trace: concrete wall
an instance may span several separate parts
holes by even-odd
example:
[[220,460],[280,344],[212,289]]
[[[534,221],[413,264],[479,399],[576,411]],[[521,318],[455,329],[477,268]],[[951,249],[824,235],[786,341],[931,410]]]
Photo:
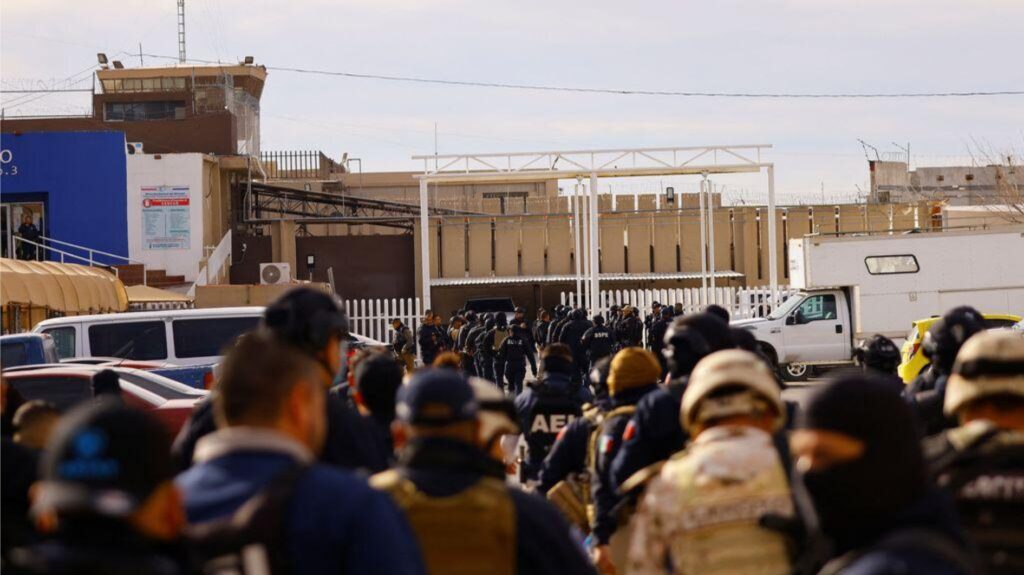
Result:
[[[204,155],[196,153],[189,154],[133,155],[128,156],[127,173],[128,252],[131,259],[143,262],[151,269],[165,269],[169,275],[183,275],[188,282],[194,281],[204,254],[203,250],[205,229],[204,214],[204,197],[209,189],[210,181],[204,177]],[[143,187],[157,186],[188,187],[189,239],[188,246],[182,249],[147,249],[144,243],[143,224]]]

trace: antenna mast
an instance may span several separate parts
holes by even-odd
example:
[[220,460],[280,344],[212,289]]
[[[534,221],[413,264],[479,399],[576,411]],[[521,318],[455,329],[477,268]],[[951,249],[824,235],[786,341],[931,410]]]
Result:
[[183,64],[186,62],[186,48],[185,25],[185,0],[177,0],[177,12],[178,24],[177,28],[178,38],[178,53],[179,62]]

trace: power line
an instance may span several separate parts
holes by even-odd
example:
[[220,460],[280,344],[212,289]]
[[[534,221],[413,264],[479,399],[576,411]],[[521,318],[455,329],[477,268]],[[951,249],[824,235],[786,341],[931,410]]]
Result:
[[[274,71],[347,78],[466,87],[473,87],[536,91],[645,96],[768,99],[870,99],[1011,96],[1024,95],[1024,90],[967,91],[870,93],[771,93],[749,92],[714,92],[595,88],[457,80],[404,76],[359,73],[267,65],[265,69]],[[207,64],[222,64],[211,60],[189,59],[189,61]],[[151,57],[169,59],[177,59],[166,55],[146,54]]]

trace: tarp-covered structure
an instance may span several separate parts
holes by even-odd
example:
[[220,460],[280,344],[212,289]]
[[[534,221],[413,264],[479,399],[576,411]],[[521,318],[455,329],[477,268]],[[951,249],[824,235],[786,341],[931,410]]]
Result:
[[25,261],[0,258],[0,304],[2,308],[4,334],[28,330],[38,322],[51,317],[128,311],[129,301],[125,286],[114,274],[97,267],[41,261]]
[[141,311],[175,309],[186,309],[192,307],[193,301],[187,295],[140,284],[126,287],[130,311]]

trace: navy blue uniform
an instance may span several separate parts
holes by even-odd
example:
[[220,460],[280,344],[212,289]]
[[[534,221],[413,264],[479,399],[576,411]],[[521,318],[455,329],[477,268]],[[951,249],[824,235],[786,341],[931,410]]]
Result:
[[[514,488],[508,488],[515,511],[516,531],[516,572],[522,574],[559,575],[594,574],[593,568],[581,549],[569,536],[569,527],[563,517],[543,499]],[[400,473],[416,485],[416,489],[430,497],[451,497],[470,487],[486,475],[504,480],[504,468],[473,447],[449,439],[429,438],[416,440],[403,452]]]
[[493,348],[486,345],[485,339],[488,334],[494,327],[494,321],[489,319],[485,323],[483,328],[475,333],[476,357],[477,373],[481,377],[490,381],[495,381],[495,376],[493,372],[493,359],[494,353]]
[[637,404],[637,410],[624,431],[622,444],[611,466],[611,479],[617,487],[635,473],[650,465],[664,460],[683,448],[688,437],[681,425],[679,418],[681,399],[686,387],[687,378],[678,378],[665,387],[660,387],[644,396]]
[[623,413],[615,415],[616,410],[636,405],[642,398],[658,389],[657,383],[645,386],[621,391],[611,398],[609,414],[602,423],[601,433],[594,446],[596,450],[594,456],[595,474],[591,479],[592,498],[594,503],[595,516],[591,526],[593,534],[599,545],[608,544],[617,527],[617,521],[613,511],[622,498],[617,494],[618,483],[614,482],[611,473],[612,463],[621,447],[623,434],[632,413]]
[[573,474],[578,474],[585,471],[586,457],[590,435],[593,429],[593,421],[585,417],[580,417],[572,422],[559,433],[547,456],[542,463],[538,476],[537,492],[545,494],[561,481]]
[[588,369],[588,364],[586,354],[582,344],[582,336],[592,327],[591,323],[582,317],[582,312],[577,312],[577,316],[570,320],[562,329],[560,336],[559,342],[568,346],[572,350],[572,354],[576,365],[577,373],[576,378],[583,379]]
[[430,365],[438,353],[440,346],[439,335],[437,330],[434,326],[425,324],[420,326],[417,332],[417,341],[421,354],[422,360],[425,365]]
[[503,356],[498,352],[505,339],[510,336],[509,328],[502,323],[499,322],[494,329],[490,330],[485,336],[483,345],[491,354],[493,365],[492,369],[493,375],[493,380],[500,388],[504,388],[505,366],[505,362]]
[[616,337],[620,347],[639,346],[642,342],[643,325],[635,316],[631,315],[621,319],[616,325]]
[[615,344],[615,336],[611,329],[603,325],[595,325],[586,331],[581,338],[581,345],[585,352],[591,365],[599,360],[612,354]]
[[534,348],[521,328],[514,328],[512,334],[504,340],[500,346],[496,355],[496,365],[499,360],[504,364],[504,374],[508,384],[507,391],[515,396],[522,392],[526,371],[526,361],[529,361],[531,372],[536,376],[537,370],[534,354]]
[[527,479],[536,479],[543,462],[560,431],[582,415],[582,405],[593,398],[588,396],[589,390],[585,393],[580,393],[584,388],[572,382],[569,374],[546,372],[536,384],[527,387],[515,400],[516,411],[524,437],[529,449],[528,457],[523,466],[522,475]]

